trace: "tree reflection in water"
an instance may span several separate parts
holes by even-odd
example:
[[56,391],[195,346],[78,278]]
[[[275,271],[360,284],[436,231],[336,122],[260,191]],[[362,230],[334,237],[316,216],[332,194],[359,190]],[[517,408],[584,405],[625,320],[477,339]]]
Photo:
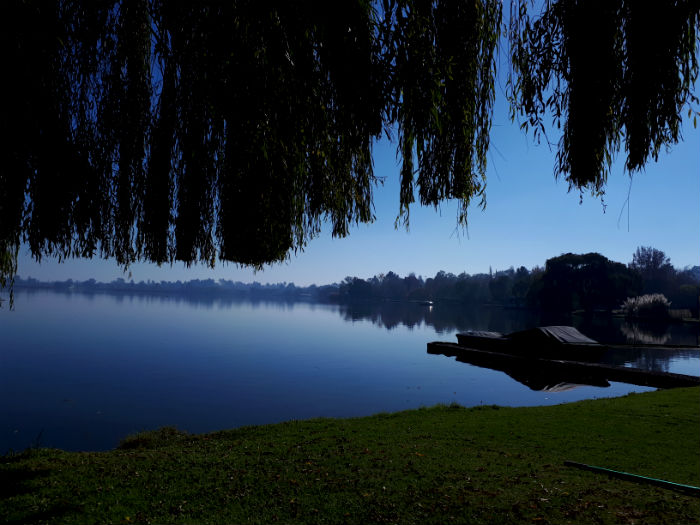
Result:
[[641,343],[641,344],[660,345],[668,344],[671,337],[668,331],[668,324],[662,323],[654,323],[641,327],[638,323],[625,321],[620,326],[621,331],[626,337],[628,342],[632,344]]
[[480,307],[464,306],[457,303],[437,303],[431,306],[408,302],[366,301],[367,302],[342,303],[337,306],[340,315],[348,322],[367,320],[388,330],[402,325],[411,329],[423,326],[430,326],[438,333],[448,336],[461,331],[473,330],[509,333],[538,326],[559,325],[573,326],[585,335],[602,343],[611,344],[665,344],[695,347],[700,345],[700,326],[696,324],[670,324],[630,323],[625,320],[607,315],[587,316],[578,316],[531,310],[484,306]]

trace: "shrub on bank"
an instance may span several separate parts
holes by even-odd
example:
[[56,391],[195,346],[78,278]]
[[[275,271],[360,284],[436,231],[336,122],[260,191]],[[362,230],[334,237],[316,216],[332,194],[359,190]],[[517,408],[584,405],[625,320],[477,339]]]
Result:
[[622,310],[626,318],[639,318],[653,320],[667,320],[670,316],[670,308],[671,304],[665,296],[657,293],[658,294],[648,294],[640,296],[627,298],[621,306]]

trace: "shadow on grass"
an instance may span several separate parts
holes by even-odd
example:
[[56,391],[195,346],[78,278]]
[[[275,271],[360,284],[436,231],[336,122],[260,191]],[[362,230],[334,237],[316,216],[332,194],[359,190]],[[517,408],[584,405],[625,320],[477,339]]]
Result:
[[[10,468],[0,469],[0,508],[5,507],[4,502],[14,498],[21,499],[23,495],[27,495],[38,490],[33,486],[33,481],[49,476],[51,469],[31,469],[19,466],[22,459],[26,459],[23,453],[15,456],[0,457],[0,464]],[[49,508],[38,509],[33,504],[31,509],[28,503],[26,507],[18,505],[12,513],[5,514],[0,511],[0,521],[7,524],[53,522],[63,515],[80,511],[80,506],[66,501],[53,503]],[[18,466],[12,466],[15,462]]]
[[[34,470],[30,470],[22,468],[11,468],[4,470],[0,470],[0,501],[31,492],[31,487],[29,484],[32,480],[49,475],[49,469]],[[8,460],[3,457],[2,462],[6,464],[12,462],[12,459]]]
[[53,523],[60,517],[68,514],[80,512],[80,506],[65,504],[55,505],[47,509],[29,513],[22,513],[21,515],[13,516],[8,516],[3,522],[4,524],[9,525],[32,523]]

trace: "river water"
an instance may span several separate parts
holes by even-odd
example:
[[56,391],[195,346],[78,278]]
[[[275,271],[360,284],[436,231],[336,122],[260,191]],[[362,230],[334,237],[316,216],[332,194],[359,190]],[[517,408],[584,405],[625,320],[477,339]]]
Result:
[[[105,450],[115,447],[120,439],[133,432],[169,425],[194,433],[258,424],[318,417],[353,417],[453,402],[466,406],[493,404],[516,406],[554,404],[651,390],[643,387],[612,382],[608,388],[585,386],[534,390],[500,371],[476,367],[444,356],[427,354],[426,344],[431,341],[456,341],[456,332],[470,329],[508,332],[544,324],[574,324],[588,336],[603,342],[656,342],[694,346],[698,344],[697,326],[641,327],[613,319],[548,319],[535,314],[491,308],[465,309],[452,305],[427,306],[402,303],[340,305],[135,295],[93,295],[17,290],[14,310],[0,309],[0,454],[36,445],[75,450]],[[700,352],[696,349],[615,357],[622,364],[697,375],[700,371]]]

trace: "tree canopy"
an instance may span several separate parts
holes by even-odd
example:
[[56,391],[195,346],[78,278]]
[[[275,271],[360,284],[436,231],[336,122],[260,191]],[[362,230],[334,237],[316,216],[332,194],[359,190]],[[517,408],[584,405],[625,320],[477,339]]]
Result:
[[557,128],[563,127],[554,173],[564,175],[573,188],[589,188],[599,193],[603,190],[611,163],[622,142],[626,153],[625,169],[630,173],[640,170],[650,158],[656,160],[661,149],[681,139],[681,119],[686,104],[699,101],[692,91],[698,74],[698,41],[700,5],[692,1],[647,2],[636,0],[571,0],[547,1],[542,15],[534,18],[528,14],[527,0],[519,0],[511,4],[510,33],[513,72],[510,82],[513,114],[524,117],[523,127],[532,128],[536,137],[546,133],[545,116],[551,116]]
[[612,261],[598,253],[578,254],[567,253],[547,260],[540,287],[537,291],[538,298],[542,307],[546,309],[567,312],[579,308],[589,311],[598,308],[610,309],[618,308],[627,297],[637,295],[641,289],[641,280],[639,275],[622,263]]
[[[503,33],[501,1],[389,0],[303,1],[299,2],[130,0],[8,0],[0,5],[6,102],[0,117],[2,159],[0,166],[0,280],[15,274],[17,246],[26,242],[34,257],[114,257],[123,266],[137,260],[214,264],[216,259],[254,266],[280,260],[306,244],[327,220],[336,236],[346,236],[352,223],[372,221],[373,141],[384,134],[394,137],[400,162],[400,215],[406,222],[416,194],[424,206],[455,198],[461,203],[459,221],[466,222],[468,205],[475,199],[483,203],[498,47]],[[512,69],[509,84],[514,117],[541,135],[548,111],[564,129],[554,172],[564,174],[574,188],[603,189],[610,163],[622,140],[630,173],[680,138],[680,120],[686,104],[697,101],[691,90],[698,74],[699,3],[683,0],[651,5],[631,0],[547,0],[541,13],[526,0],[513,0],[510,19]]]

